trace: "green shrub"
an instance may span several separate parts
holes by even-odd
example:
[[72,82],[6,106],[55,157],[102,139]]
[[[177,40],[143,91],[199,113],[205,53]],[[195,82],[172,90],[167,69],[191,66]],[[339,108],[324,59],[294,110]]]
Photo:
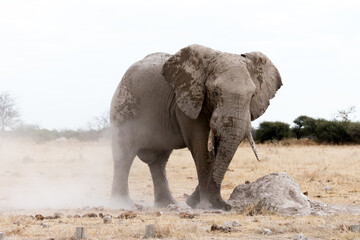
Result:
[[350,122],[347,129],[347,133],[351,136],[353,142],[358,143],[359,145],[360,141],[360,122]]
[[262,143],[269,140],[281,140],[290,136],[290,131],[289,124],[288,124],[281,122],[262,122],[259,126],[259,127],[255,132],[255,140]]
[[351,122],[345,121],[330,121],[323,119],[319,119],[317,120],[316,121],[316,125],[315,136],[317,141],[321,143],[329,143],[340,144],[352,142],[352,138],[348,132],[348,127],[350,123]]

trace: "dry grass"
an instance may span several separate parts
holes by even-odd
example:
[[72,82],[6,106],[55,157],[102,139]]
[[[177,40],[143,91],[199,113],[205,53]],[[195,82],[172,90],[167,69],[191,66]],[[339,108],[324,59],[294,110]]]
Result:
[[[156,237],[168,239],[224,239],[229,238],[252,239],[264,239],[263,228],[269,228],[273,234],[265,237],[271,239],[291,239],[300,231],[310,238],[329,239],[351,239],[360,238],[360,234],[348,231],[347,226],[360,223],[359,216],[349,215],[295,217],[285,217],[255,209],[261,215],[231,212],[227,213],[201,212],[192,219],[180,219],[178,212],[162,210],[164,214],[159,214],[158,210],[149,208],[137,212],[137,216],[132,219],[124,219],[116,218],[123,212],[93,207],[106,204],[110,193],[112,177],[112,162],[109,142],[95,142],[57,141],[39,144],[27,140],[19,141],[0,139],[0,232],[5,232],[10,239],[73,239],[76,226],[85,226],[87,239],[136,239],[144,237],[145,224],[156,224]],[[329,146],[282,144],[266,144],[257,146],[263,162],[258,163],[247,143],[240,146],[230,166],[223,183],[222,194],[225,200],[229,197],[235,186],[246,181],[254,181],[260,177],[273,172],[285,172],[297,181],[302,191],[307,191],[310,198],[327,203],[360,206],[360,146]],[[197,179],[193,161],[188,150],[178,150],[173,152],[167,168],[167,174],[174,197],[184,206],[185,199],[184,194],[190,194],[197,185]],[[151,207],[153,199],[153,190],[151,177],[147,166],[136,158],[130,174],[130,193],[135,202]],[[233,232],[209,231],[212,224],[222,225],[226,222],[238,220],[242,225]],[[111,224],[103,224],[102,218],[74,218],[75,214],[83,215],[89,212],[111,214],[113,219]],[[61,218],[38,221],[32,217],[36,214],[51,215],[55,212],[60,212],[64,214]],[[90,208],[84,208],[87,204]]]

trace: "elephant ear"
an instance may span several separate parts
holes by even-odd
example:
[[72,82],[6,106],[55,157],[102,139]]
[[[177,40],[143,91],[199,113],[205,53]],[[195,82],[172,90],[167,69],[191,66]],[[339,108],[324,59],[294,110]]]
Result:
[[281,77],[277,69],[270,60],[263,54],[259,52],[252,52],[241,55],[247,59],[247,67],[249,71],[253,81],[256,86],[256,90],[252,99],[250,106],[250,112],[252,121],[256,119],[262,115],[266,110],[270,103],[269,101],[274,97],[277,91],[282,85]]
[[171,85],[175,92],[176,102],[181,111],[185,113],[189,118],[196,119],[201,111],[205,96],[205,82],[206,74],[205,70],[209,60],[218,53],[217,51],[200,45],[190,45],[190,46],[183,48],[165,62],[162,69],[162,74],[167,82]]

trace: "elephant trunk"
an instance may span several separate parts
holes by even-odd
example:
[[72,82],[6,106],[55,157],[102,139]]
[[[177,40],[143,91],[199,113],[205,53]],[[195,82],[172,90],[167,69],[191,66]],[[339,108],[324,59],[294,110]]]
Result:
[[[250,123],[250,115],[249,110],[242,112],[238,105],[236,108],[227,109],[227,115],[219,115],[216,109],[213,114],[212,118],[210,122],[210,128],[208,140],[208,147],[210,158],[216,159],[214,161],[212,177],[214,180],[216,185],[220,186],[225,174],[232,159],[238,147],[243,139],[248,136],[248,127]],[[224,112],[224,108],[220,111]]]
[[[260,163],[259,153],[258,153],[256,145],[251,132],[252,128],[251,123],[248,130],[246,136],[256,157],[256,158]],[[210,128],[209,134],[208,137],[208,145],[207,143],[208,152],[212,154],[213,155],[215,155],[215,135],[212,129]]]

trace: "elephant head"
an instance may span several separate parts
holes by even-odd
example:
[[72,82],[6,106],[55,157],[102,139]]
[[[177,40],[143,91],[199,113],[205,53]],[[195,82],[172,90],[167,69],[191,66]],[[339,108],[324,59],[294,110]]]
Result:
[[263,54],[259,52],[252,52],[239,55],[222,52],[198,45],[192,45],[182,49],[170,58],[163,66],[162,73],[168,83],[173,87],[177,104],[180,110],[192,119],[196,119],[202,111],[209,113],[209,129],[208,148],[214,157],[213,176],[216,184],[220,185],[231,160],[238,146],[244,138],[248,138],[252,146],[253,142],[251,135],[251,121],[256,119],[262,115],[269,105],[269,100],[274,97],[276,92],[282,85],[280,74],[271,61]]

